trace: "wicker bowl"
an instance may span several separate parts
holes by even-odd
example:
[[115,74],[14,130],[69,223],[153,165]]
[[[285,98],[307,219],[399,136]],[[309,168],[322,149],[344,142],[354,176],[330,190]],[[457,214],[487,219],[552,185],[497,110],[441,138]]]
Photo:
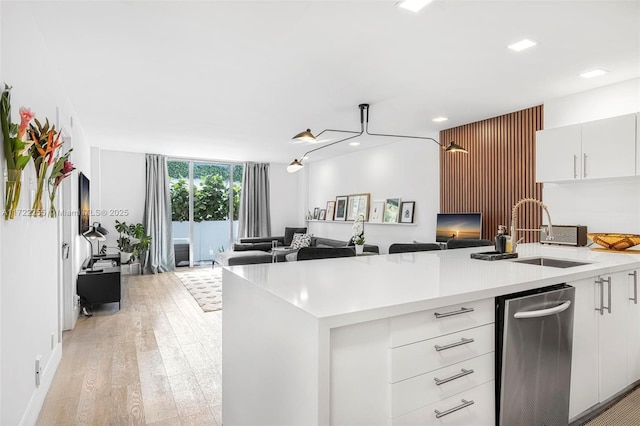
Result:
[[625,234],[603,233],[587,233],[588,238],[597,244],[607,249],[621,251],[640,244],[640,235],[634,234]]

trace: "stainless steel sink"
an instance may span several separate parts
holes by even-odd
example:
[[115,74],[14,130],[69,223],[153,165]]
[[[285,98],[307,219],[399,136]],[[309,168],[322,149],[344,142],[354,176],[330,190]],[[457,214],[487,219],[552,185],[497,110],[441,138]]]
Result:
[[589,262],[583,262],[561,259],[556,258],[540,257],[536,257],[534,258],[528,258],[512,261],[515,263],[521,263],[534,265],[551,267],[560,268],[565,268],[581,266],[586,265],[591,263]]

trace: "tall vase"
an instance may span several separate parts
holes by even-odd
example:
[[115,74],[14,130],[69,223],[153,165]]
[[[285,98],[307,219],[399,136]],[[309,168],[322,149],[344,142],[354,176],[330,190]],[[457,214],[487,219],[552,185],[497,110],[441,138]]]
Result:
[[21,192],[22,169],[9,169],[7,172],[7,180],[5,186],[5,205],[4,214],[5,220],[14,219],[19,201]]
[[30,215],[36,217],[44,217],[46,214],[42,200],[44,192],[44,185],[46,181],[47,164],[43,161],[38,171],[36,191],[31,210]]
[[57,191],[58,185],[49,185],[48,189],[49,191],[49,198],[50,202],[49,207],[49,217],[52,218],[56,218],[57,216],[57,212],[55,206],[55,196]]

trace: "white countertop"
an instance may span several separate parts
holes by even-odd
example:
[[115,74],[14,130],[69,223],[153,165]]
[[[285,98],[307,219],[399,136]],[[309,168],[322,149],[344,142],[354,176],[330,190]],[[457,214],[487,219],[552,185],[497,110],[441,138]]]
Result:
[[[596,251],[583,247],[548,246],[539,244],[520,244],[518,248],[519,259],[492,261],[470,259],[470,253],[491,251],[494,247],[486,247],[399,254],[238,266],[226,269],[244,278],[256,286],[298,307],[331,327],[344,325],[497,296],[519,291],[592,277],[601,274],[640,268],[640,256],[621,252]],[[591,262],[587,265],[568,268],[560,268],[514,263],[513,260],[542,256]]]

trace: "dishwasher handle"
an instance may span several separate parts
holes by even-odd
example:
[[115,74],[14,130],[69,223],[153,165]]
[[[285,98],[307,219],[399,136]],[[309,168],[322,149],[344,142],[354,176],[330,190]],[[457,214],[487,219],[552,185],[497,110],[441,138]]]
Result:
[[533,311],[528,311],[518,312],[514,314],[514,318],[518,319],[537,318],[557,314],[566,310],[571,306],[571,302],[572,301],[568,300],[555,307],[551,308]]

